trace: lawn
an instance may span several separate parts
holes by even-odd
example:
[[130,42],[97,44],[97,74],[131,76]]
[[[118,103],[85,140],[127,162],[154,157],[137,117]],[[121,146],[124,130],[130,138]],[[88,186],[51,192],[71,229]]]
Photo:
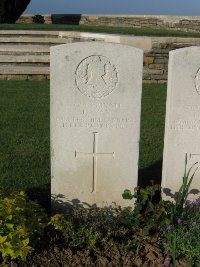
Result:
[[[0,186],[10,190],[24,190],[38,198],[50,195],[50,138],[49,97],[49,82],[45,81],[0,81],[0,110],[1,114],[0,121],[1,128],[0,135]],[[154,179],[159,182],[161,178],[161,167],[163,143],[164,122],[166,89],[166,85],[151,84],[151,85],[144,84],[143,88],[142,107],[141,132],[140,153],[140,160],[139,164],[140,168],[140,184],[147,184],[150,179]]]
[[[0,81],[0,110],[1,114],[0,121],[1,128],[0,135],[0,186],[13,191],[16,190],[25,190],[32,196],[37,199],[44,198],[46,202],[50,201],[50,146],[49,135],[50,137],[49,100],[49,82],[9,81]],[[47,200],[47,195],[49,199]]]
[[100,33],[121,34],[126,35],[147,36],[165,36],[186,37],[196,37],[196,38],[200,37],[200,33],[198,32],[188,32],[173,30],[161,29],[139,28],[118,27],[114,26],[104,26],[82,25],[76,25],[56,24],[0,24],[0,30],[34,30],[55,31],[70,31],[91,32]]

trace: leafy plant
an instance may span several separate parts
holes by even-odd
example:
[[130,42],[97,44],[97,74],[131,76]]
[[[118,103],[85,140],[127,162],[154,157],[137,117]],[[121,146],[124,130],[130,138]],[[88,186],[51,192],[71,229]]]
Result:
[[135,188],[135,191],[133,195],[130,190],[125,190],[123,194],[123,198],[126,199],[131,199],[136,198],[134,208],[132,214],[132,222],[129,218],[130,223],[132,223],[134,227],[138,228],[139,227],[140,228],[141,226],[146,228],[146,233],[148,234],[155,229],[157,230],[161,225],[160,225],[165,217],[166,216],[167,202],[161,200],[157,203],[156,204],[155,198],[158,193],[159,195],[159,193],[161,189],[160,185],[157,184],[150,186],[148,186],[145,188],[138,188],[140,187]]
[[[138,234],[138,240],[136,248],[136,255],[138,256],[140,252],[142,245],[145,240],[149,239],[152,235],[157,234],[162,230],[165,223],[166,215],[168,207],[168,202],[162,201],[162,199],[158,202],[155,201],[157,197],[160,193],[161,187],[157,184],[153,184],[145,188],[141,188],[139,187],[135,188],[133,195],[130,190],[125,190],[123,194],[123,199],[131,199],[135,198],[135,203],[134,208],[132,212],[126,208],[122,214],[122,220],[126,219],[126,222],[131,224],[136,230]],[[126,215],[129,214],[129,216]]]
[[183,258],[187,259],[188,266],[192,266],[196,267],[200,262],[200,198],[196,199],[198,200],[192,202],[188,202],[183,211],[180,218],[177,220],[175,224],[167,226],[165,235],[166,241],[166,247],[168,254],[172,257],[174,266],[177,258]]
[[45,24],[44,23],[45,21],[44,16],[37,14],[35,15],[34,15],[32,19],[33,19],[33,23]]
[[[186,207],[187,199],[189,191],[190,186],[194,177],[197,168],[194,170],[192,176],[191,173],[192,169],[197,163],[197,162],[192,165],[187,172],[187,154],[185,160],[185,169],[182,184],[175,198],[175,202],[170,202],[170,210],[167,215],[166,221],[166,235],[165,233],[166,241],[166,246],[168,253],[172,258],[174,267],[176,264],[176,259],[181,256],[184,256],[186,255],[190,262],[196,261],[196,255],[192,256],[190,250],[195,251],[195,244],[192,240],[195,238],[193,228],[190,228],[190,220],[196,221],[195,219],[197,214],[200,215],[200,213],[197,211],[194,212],[190,207]],[[184,233],[188,233],[191,238],[187,239],[187,242],[184,241],[185,237]],[[198,242],[199,244],[200,239],[199,237]],[[190,232],[191,229],[193,229],[191,233]],[[182,252],[185,251],[185,255]],[[186,250],[182,247],[187,248]],[[199,245],[198,249],[200,248]],[[185,223],[180,223],[183,222]]]
[[40,238],[43,233],[44,225],[45,227],[46,216],[41,207],[37,203],[32,201],[28,201],[24,192],[12,193],[6,193],[2,190],[0,190],[0,252],[3,258],[8,257],[12,259],[25,259],[28,254],[33,251],[33,247],[35,247]]
[[53,227],[57,232],[57,238],[62,241],[62,245],[69,247],[80,248],[78,249],[87,248],[96,253],[100,250],[100,248],[105,246],[112,242],[120,243],[121,247],[126,248],[130,238],[129,233],[129,228],[124,226],[120,219],[121,210],[110,208],[98,208],[95,206],[88,208],[78,208],[73,210],[72,215],[67,218],[60,214],[57,214],[52,217],[48,225]]

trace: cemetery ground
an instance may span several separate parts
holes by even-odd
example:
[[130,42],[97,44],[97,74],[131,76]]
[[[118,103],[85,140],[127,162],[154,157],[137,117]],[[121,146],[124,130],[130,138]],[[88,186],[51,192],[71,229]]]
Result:
[[177,37],[194,37],[198,38],[200,37],[200,33],[198,32],[186,31],[188,32],[182,31],[172,30],[162,29],[140,28],[132,28],[116,26],[106,26],[84,25],[77,25],[55,24],[43,24],[37,23],[31,24],[19,23],[17,24],[0,24],[0,30],[33,30],[56,31],[67,31],[90,32],[101,33],[120,34],[125,35],[148,36],[158,36],[162,37],[166,36]]
[[[1,113],[0,122],[1,127],[0,136],[0,185],[1,189],[0,194],[0,250],[3,256],[0,260],[0,266],[123,266],[198,266],[200,258],[200,250],[199,243],[200,235],[199,231],[200,217],[199,202],[193,203],[184,210],[178,201],[176,205],[172,206],[162,201],[158,202],[159,196],[159,187],[155,186],[140,190],[140,194],[137,198],[138,202],[133,213],[128,209],[122,211],[116,207],[103,209],[92,207],[88,209],[79,208],[73,211],[69,211],[67,219],[58,214],[50,219],[50,160],[49,81],[0,81],[0,109]],[[139,173],[139,185],[143,187],[149,185],[153,180],[155,185],[160,183],[161,177],[166,95],[166,84],[143,84],[140,148]],[[32,200],[36,200],[45,208],[45,212]],[[35,249],[24,261],[20,260],[32,251],[31,246]],[[25,200],[25,195],[19,191],[25,191],[29,201]],[[126,197],[131,197],[131,193],[127,192]],[[129,188],[133,192],[133,188]],[[176,211],[172,207],[176,207]]]

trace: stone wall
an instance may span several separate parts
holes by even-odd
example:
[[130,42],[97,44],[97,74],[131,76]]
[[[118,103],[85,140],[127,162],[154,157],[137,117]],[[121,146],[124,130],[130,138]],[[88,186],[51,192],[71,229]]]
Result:
[[152,42],[152,46],[150,50],[148,51],[144,51],[144,64],[143,81],[146,83],[163,83],[167,82],[168,72],[168,65],[169,53],[171,50],[192,46],[200,46],[200,38],[190,38],[158,37],[153,37],[151,38]]
[[[98,15],[76,14],[68,14],[64,15],[60,14],[58,15],[54,14],[52,15],[42,15],[44,23],[51,24],[51,23],[72,24],[76,25],[80,24],[87,25],[100,25],[119,26],[135,28],[142,28],[163,29],[171,29],[176,30],[187,31],[200,32],[200,16],[163,16],[141,15]],[[32,14],[28,15],[22,15],[18,21],[18,23],[30,23],[37,22],[36,16]]]

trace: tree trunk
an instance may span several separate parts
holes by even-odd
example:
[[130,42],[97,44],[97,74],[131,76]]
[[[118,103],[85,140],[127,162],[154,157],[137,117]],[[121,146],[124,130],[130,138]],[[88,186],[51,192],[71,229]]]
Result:
[[0,0],[0,23],[15,23],[15,22],[25,10],[30,2],[32,0]]

